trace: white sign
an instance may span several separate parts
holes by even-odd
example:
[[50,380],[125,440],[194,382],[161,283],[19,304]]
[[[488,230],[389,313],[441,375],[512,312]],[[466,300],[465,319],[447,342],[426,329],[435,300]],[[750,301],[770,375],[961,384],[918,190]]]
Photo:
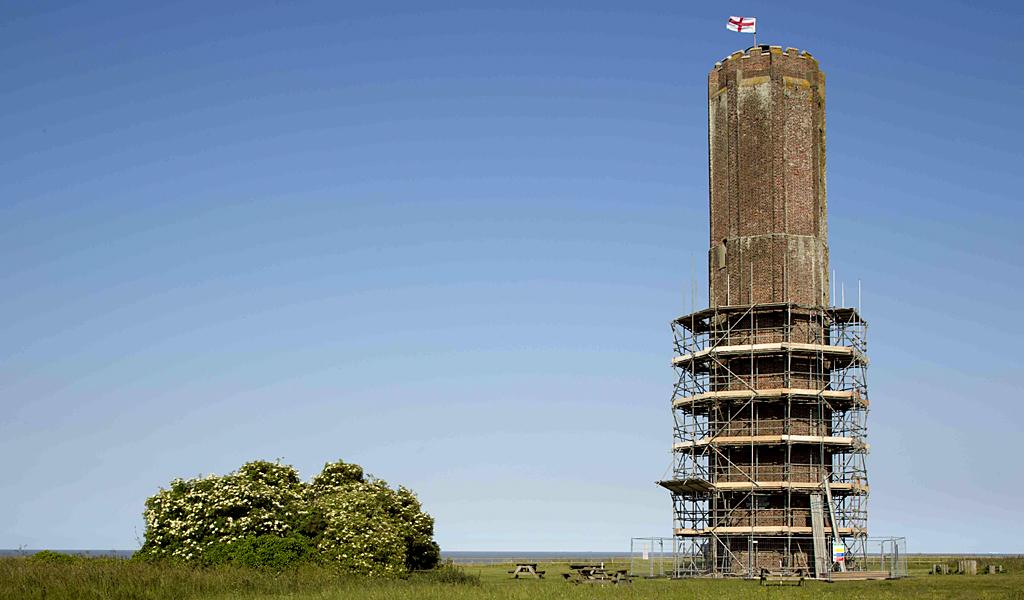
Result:
[[834,545],[833,550],[833,558],[834,562],[844,562],[845,558],[845,547],[842,545]]

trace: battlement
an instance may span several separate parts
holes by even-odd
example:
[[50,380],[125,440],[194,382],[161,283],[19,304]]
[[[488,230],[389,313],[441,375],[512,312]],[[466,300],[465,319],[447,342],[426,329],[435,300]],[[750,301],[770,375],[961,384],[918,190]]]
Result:
[[759,45],[748,48],[742,51],[737,51],[715,63],[715,69],[720,70],[732,61],[742,61],[765,56],[804,59],[812,62],[816,68],[819,62],[809,52],[790,47],[784,49],[780,46]]

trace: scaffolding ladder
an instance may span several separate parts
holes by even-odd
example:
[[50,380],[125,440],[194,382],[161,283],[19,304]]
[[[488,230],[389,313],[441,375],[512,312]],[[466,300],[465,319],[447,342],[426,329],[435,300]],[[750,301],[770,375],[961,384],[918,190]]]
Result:
[[821,494],[812,494],[810,497],[810,507],[813,537],[815,576],[820,579],[825,578],[830,570],[830,561],[827,552],[824,524],[824,509],[823,500]]
[[[823,482],[826,494],[826,498],[830,521],[832,525],[833,533],[833,543],[838,544],[842,543],[842,539],[840,535],[838,523],[836,519],[832,494],[828,478],[825,478]],[[837,562],[841,572],[846,572],[845,560]]]

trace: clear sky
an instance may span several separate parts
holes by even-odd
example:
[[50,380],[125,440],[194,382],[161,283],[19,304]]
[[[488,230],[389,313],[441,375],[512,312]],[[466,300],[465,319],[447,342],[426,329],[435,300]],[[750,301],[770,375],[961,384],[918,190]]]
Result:
[[706,303],[707,195],[706,73],[716,61],[752,41],[723,27],[729,14],[758,16],[761,42],[810,50],[828,73],[828,180],[832,261],[851,301],[859,278],[870,328],[870,533],[909,536],[911,551],[1023,551],[1021,440],[1024,270],[1022,128],[1024,62],[1021,3],[823,3],[557,2],[473,3],[211,2],[5,3],[0,12],[0,452],[0,547],[134,548],[142,534],[142,501],[174,477],[231,471],[248,459],[281,457],[309,478],[328,460],[355,461],[382,479],[411,486],[437,520],[437,540],[447,550],[624,550],[630,536],[670,534],[669,494],[654,485],[670,467],[671,318],[689,311],[692,264],[699,265],[701,307]]

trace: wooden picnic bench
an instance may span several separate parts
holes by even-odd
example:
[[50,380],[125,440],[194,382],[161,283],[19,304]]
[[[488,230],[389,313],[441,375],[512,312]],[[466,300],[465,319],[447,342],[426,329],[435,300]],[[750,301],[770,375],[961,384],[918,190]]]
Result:
[[570,564],[571,573],[562,574],[564,579],[575,584],[581,584],[581,583],[602,585],[607,584],[615,585],[632,583],[631,582],[627,569],[607,570],[602,563],[601,565],[587,564]]
[[773,571],[762,567],[760,574],[760,582],[762,586],[776,585],[781,586],[791,585],[796,586],[801,586],[805,577],[802,571]]
[[546,571],[537,569],[537,563],[517,563],[514,569],[508,571],[514,579],[519,579],[520,575],[535,577],[542,579]]

